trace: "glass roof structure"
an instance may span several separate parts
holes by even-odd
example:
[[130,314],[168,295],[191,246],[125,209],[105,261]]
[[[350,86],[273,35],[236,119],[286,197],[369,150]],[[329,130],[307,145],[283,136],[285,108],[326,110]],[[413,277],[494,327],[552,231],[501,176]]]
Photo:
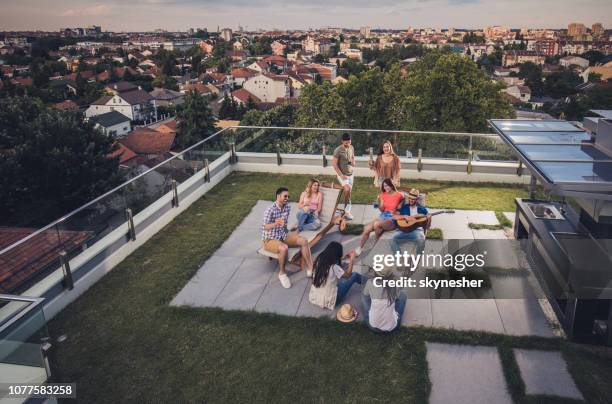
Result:
[[522,163],[531,171],[546,188],[559,194],[608,199],[612,198],[612,155],[606,150],[600,148],[589,133],[569,122],[556,120],[496,120],[489,120],[491,126],[517,155]]

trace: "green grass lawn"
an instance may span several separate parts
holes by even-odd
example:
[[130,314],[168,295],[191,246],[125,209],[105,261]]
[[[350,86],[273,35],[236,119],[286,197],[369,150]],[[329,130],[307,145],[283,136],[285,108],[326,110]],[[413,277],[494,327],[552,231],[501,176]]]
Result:
[[[512,395],[519,402],[541,402],[544,398],[526,400],[511,348],[516,347],[562,350],[578,385],[589,401],[604,403],[612,396],[612,366],[610,362],[558,339],[524,338],[488,334],[419,328],[403,329],[390,335],[373,334],[361,324],[344,325],[328,319],[297,318],[245,312],[169,307],[169,302],[232,232],[258,199],[271,199],[277,186],[288,185],[295,198],[304,186],[308,177],[261,174],[232,174],[146,243],[57,316],[49,325],[52,335],[68,334],[68,339],[59,350],[60,366],[64,381],[77,383],[77,401],[90,403],[159,402],[426,402],[430,390],[424,341],[487,345],[498,346]],[[504,187],[470,187],[488,196],[488,210],[511,210],[513,197],[522,193],[519,189]],[[427,183],[433,202],[446,195],[466,208],[476,208],[461,197],[466,187]],[[367,202],[369,197],[364,183],[359,182],[356,202]]]

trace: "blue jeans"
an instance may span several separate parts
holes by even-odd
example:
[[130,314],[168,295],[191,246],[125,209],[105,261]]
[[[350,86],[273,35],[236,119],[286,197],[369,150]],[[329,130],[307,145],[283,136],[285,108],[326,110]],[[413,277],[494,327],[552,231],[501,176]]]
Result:
[[[396,326],[392,331],[398,329],[401,325],[401,321],[406,304],[407,300],[407,296],[404,292],[400,292],[395,302],[395,310],[398,315],[398,322]],[[362,295],[361,297],[363,309],[363,316],[365,324],[372,330],[378,332],[386,332],[374,327],[370,324],[369,317],[369,311],[371,307],[371,300],[370,296]]]
[[415,243],[416,247],[416,253],[419,254],[423,251],[425,247],[425,243],[426,239],[424,231],[421,229],[416,229],[409,232],[404,232],[398,229],[393,236],[392,241],[392,247],[394,252],[400,251],[400,242],[405,241],[410,241]]
[[321,224],[312,211],[306,212],[302,209],[297,210],[298,229],[299,231],[306,230],[316,230],[320,228]]
[[337,285],[337,289],[336,306],[338,306],[344,298],[354,283],[362,283],[362,278],[361,274],[354,272],[347,278],[339,278]]

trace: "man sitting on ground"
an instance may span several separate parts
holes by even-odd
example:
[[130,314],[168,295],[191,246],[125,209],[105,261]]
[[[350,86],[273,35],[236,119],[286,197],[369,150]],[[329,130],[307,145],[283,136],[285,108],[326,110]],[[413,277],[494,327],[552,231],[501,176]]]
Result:
[[276,194],[276,201],[269,207],[265,210],[262,228],[262,237],[264,249],[273,253],[278,254],[279,266],[279,278],[281,285],[285,288],[291,288],[291,283],[285,271],[285,263],[287,256],[289,247],[299,247],[307,269],[307,276],[311,278],[313,263],[310,248],[307,239],[299,236],[297,232],[293,232],[289,233],[287,227],[290,211],[290,207],[288,203],[289,197],[288,188],[282,187],[277,189]]
[[[411,241],[415,243],[416,247],[416,254],[420,254],[424,250],[426,237],[424,229],[421,226],[411,231],[403,231],[399,228],[395,233],[392,240],[392,246],[395,251],[400,251],[400,241]],[[428,214],[428,210],[422,205],[418,203],[420,194],[418,190],[413,188],[409,192],[406,196],[407,203],[402,206],[399,213],[400,215],[411,216],[419,216]]]

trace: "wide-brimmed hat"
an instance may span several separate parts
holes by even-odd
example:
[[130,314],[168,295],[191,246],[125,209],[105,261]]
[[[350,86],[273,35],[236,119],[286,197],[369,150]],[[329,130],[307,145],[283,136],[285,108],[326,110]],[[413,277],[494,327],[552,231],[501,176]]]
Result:
[[415,198],[419,198],[420,193],[418,189],[412,188],[414,189],[410,189],[410,191],[408,193],[408,197]]
[[349,323],[354,321],[357,319],[358,315],[357,311],[353,309],[353,307],[349,304],[343,304],[339,309],[337,312],[336,316],[338,321],[345,323]]

